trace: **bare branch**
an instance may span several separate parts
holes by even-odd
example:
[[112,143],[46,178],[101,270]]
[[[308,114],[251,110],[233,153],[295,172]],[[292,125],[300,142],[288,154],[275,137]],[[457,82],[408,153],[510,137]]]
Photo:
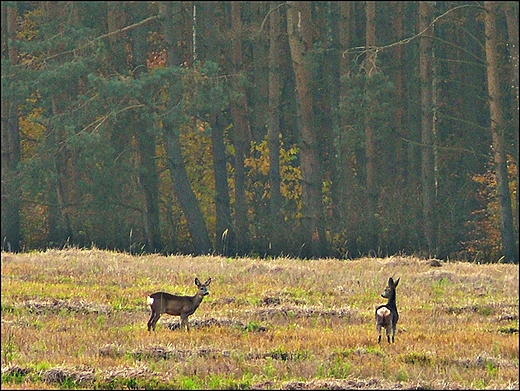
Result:
[[452,12],[464,8],[470,8],[485,9],[481,6],[471,4],[467,4],[452,8],[448,10],[434,19],[427,27],[417,34],[412,36],[390,44],[383,46],[360,46],[348,49],[343,52],[341,56],[345,57],[345,54],[357,52],[361,54],[369,51],[373,51],[377,52],[397,46],[407,44],[412,41],[420,37],[426,33],[426,31],[438,21],[446,16]]

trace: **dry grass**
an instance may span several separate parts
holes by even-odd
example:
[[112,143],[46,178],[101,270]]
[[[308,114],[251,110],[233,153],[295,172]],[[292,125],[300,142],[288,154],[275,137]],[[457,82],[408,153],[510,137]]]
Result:
[[[2,347],[1,351],[2,389],[316,389],[519,389],[519,351],[518,331],[519,299],[518,265],[479,265],[455,262],[437,264],[413,257],[369,258],[351,261],[329,259],[309,261],[282,258],[269,260],[178,256],[135,256],[107,251],[70,249],[26,254],[2,253],[1,274]],[[145,326],[150,315],[145,296],[158,290],[191,295],[195,293],[194,277],[213,279],[209,295],[190,319],[191,333],[178,330],[179,318],[162,315],[155,333],[148,333]],[[395,344],[378,343],[373,314],[375,306],[386,302],[380,296],[389,276],[402,278],[396,293],[400,316]]]

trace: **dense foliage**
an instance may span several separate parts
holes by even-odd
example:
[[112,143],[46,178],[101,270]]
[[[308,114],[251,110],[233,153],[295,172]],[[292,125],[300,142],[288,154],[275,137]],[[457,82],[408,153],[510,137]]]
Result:
[[[2,248],[16,251],[71,245],[143,252],[316,257],[324,256],[345,258],[402,253],[488,262],[518,262],[518,255],[505,248],[504,235],[511,235],[518,247],[518,3],[438,2],[379,2],[361,2],[32,2],[2,2]],[[488,70],[484,16],[487,8],[496,11],[500,117],[497,140],[489,107]],[[504,209],[498,184],[496,145],[503,145],[511,210]]]

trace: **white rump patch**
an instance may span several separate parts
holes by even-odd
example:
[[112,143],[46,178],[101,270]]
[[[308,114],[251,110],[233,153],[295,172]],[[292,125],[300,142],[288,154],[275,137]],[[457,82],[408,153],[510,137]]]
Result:
[[383,318],[389,316],[391,312],[388,308],[384,307],[381,307],[377,312],[377,314],[378,316]]
[[148,295],[147,300],[148,305],[152,305],[154,301],[155,300],[151,297],[149,296]]

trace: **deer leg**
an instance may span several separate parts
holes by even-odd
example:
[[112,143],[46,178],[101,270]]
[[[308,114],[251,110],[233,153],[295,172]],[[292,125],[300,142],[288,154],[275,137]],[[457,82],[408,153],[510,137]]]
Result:
[[392,330],[392,343],[396,342],[395,341],[394,342],[395,338],[396,329],[395,326]]
[[180,328],[182,329],[184,326],[189,333],[189,325],[187,320],[188,318],[188,316],[184,314],[181,314],[181,323]]
[[155,315],[155,311],[153,309],[149,320],[147,323],[148,331],[151,331],[152,323],[152,321]]
[[386,329],[386,334],[388,343],[390,343],[391,339],[390,338],[391,330],[391,326],[388,326]]
[[381,341],[381,326],[379,325],[377,325],[378,337],[378,343],[382,342]]
[[156,312],[155,312],[153,316],[150,320],[150,325],[152,328],[154,332],[156,328],[156,324],[159,319],[161,315],[160,313]]

